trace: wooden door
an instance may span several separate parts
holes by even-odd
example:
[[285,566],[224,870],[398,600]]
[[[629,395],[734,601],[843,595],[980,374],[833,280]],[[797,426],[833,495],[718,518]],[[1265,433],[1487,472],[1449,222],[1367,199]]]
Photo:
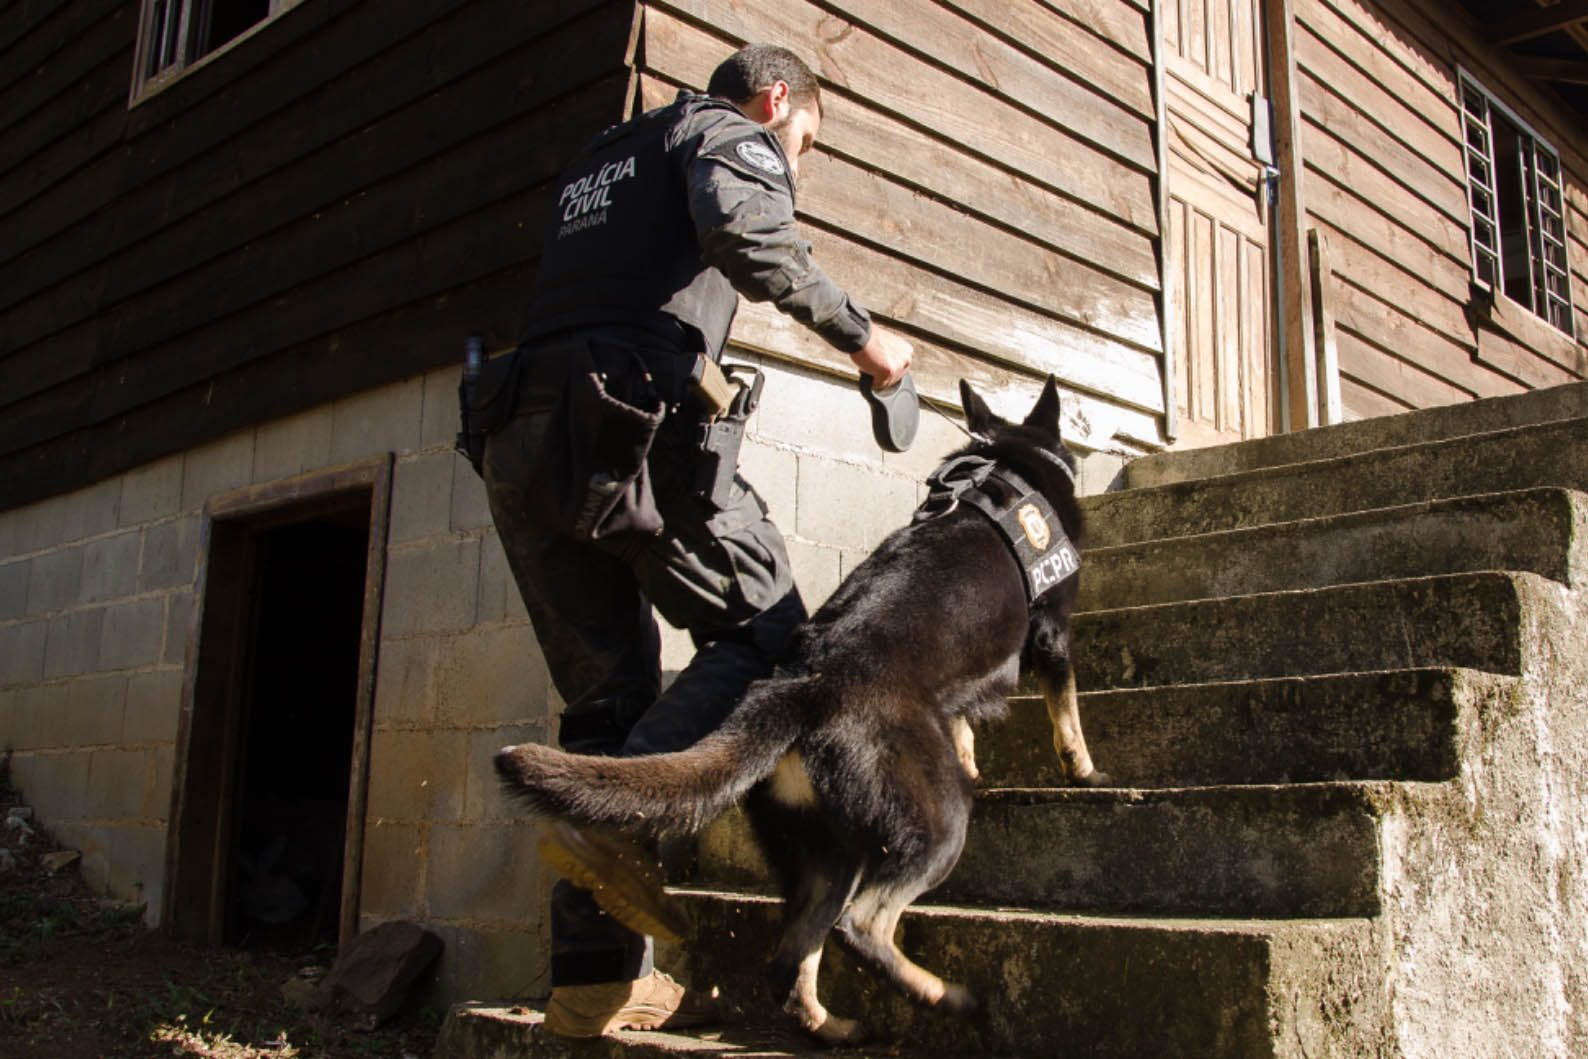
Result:
[[1162,22],[1168,163],[1166,248],[1174,302],[1172,347],[1179,426],[1176,447],[1191,447],[1278,432],[1278,374],[1275,356],[1267,169],[1253,154],[1254,96],[1266,114],[1262,0],[1162,0]]

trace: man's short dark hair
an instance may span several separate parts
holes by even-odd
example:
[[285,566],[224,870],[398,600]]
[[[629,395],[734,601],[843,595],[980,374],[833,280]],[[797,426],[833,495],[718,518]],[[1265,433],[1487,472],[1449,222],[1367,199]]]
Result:
[[820,87],[815,75],[805,62],[787,48],[768,44],[752,44],[744,47],[722,62],[713,73],[707,87],[708,94],[737,103],[747,102],[761,90],[781,80],[789,85],[791,106],[795,111],[811,105],[821,114]]

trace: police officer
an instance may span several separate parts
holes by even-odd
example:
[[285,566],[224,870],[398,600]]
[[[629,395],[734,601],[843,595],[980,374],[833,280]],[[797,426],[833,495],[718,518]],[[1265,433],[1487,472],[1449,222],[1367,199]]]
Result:
[[[607,130],[588,143],[559,181],[555,214],[530,302],[518,412],[487,441],[483,468],[492,515],[556,687],[567,705],[560,720],[559,745],[581,753],[634,755],[684,749],[717,726],[751,681],[767,674],[806,610],[794,585],[783,540],[760,497],[740,478],[727,497],[705,498],[696,487],[704,409],[691,392],[690,370],[700,354],[720,358],[740,296],[773,304],[850,356],[879,390],[900,380],[911,361],[910,343],[877,325],[815,264],[794,226],[795,183],[801,158],[814,144],[823,116],[819,86],[808,66],[786,48],[751,44],[718,66],[704,95],[682,91],[675,102]],[[654,859],[620,836],[580,831],[560,822],[547,827],[540,852],[565,877],[552,892],[552,992],[547,1028],[571,1036],[699,1022],[710,1012],[652,964],[650,934],[676,934],[682,926],[655,878]],[[557,418],[558,385],[539,385],[537,372],[572,342],[589,355],[609,391],[652,395],[667,410],[648,451],[648,486],[664,525],[659,534],[621,533],[595,540],[547,527],[537,515],[544,501],[529,486],[537,462],[564,439]],[[698,653],[661,695],[658,631],[652,608],[691,634]]]

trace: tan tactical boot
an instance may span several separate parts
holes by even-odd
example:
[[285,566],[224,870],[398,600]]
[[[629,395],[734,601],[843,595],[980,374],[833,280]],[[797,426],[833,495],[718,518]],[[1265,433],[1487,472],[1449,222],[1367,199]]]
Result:
[[721,1014],[715,996],[686,989],[665,973],[653,970],[650,976],[638,980],[554,988],[547,1006],[544,1025],[550,1031],[566,1037],[590,1038],[625,1029],[640,1030],[671,1029],[707,1025],[720,1020]]
[[688,929],[684,914],[664,893],[662,876],[656,859],[634,840],[618,833],[581,829],[563,821],[552,821],[544,827],[537,849],[545,862],[570,882],[590,892],[598,906],[629,929],[671,941],[679,941]]

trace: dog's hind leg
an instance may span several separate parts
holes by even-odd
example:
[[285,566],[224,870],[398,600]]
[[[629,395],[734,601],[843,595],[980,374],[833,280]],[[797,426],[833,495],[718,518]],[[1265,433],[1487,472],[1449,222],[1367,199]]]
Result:
[[825,942],[849,896],[852,877],[838,881],[824,873],[812,872],[802,879],[796,895],[787,902],[784,933],[774,953],[767,974],[775,996],[782,999],[784,1010],[798,1019],[803,1029],[825,1043],[834,1045],[858,1043],[864,1034],[858,1022],[833,1015],[821,1004],[818,994],[818,972]]
[[946,981],[912,961],[899,950],[893,938],[903,912],[924,888],[879,885],[867,888],[857,895],[838,923],[839,936],[855,954],[887,978],[910,999],[950,1014],[964,1017],[974,1014],[978,1006],[976,999],[964,986]]
[[976,765],[974,750],[974,734],[968,721],[962,716],[956,716],[949,722],[958,759],[967,776],[973,781],[979,779],[979,771]]
[[1097,770],[1090,756],[1082,730],[1073,668],[1066,664],[1063,688],[1055,688],[1051,677],[1045,673],[1038,674],[1046,705],[1053,728],[1054,746],[1067,778],[1072,785],[1095,787],[1109,786],[1112,781],[1107,774]]

